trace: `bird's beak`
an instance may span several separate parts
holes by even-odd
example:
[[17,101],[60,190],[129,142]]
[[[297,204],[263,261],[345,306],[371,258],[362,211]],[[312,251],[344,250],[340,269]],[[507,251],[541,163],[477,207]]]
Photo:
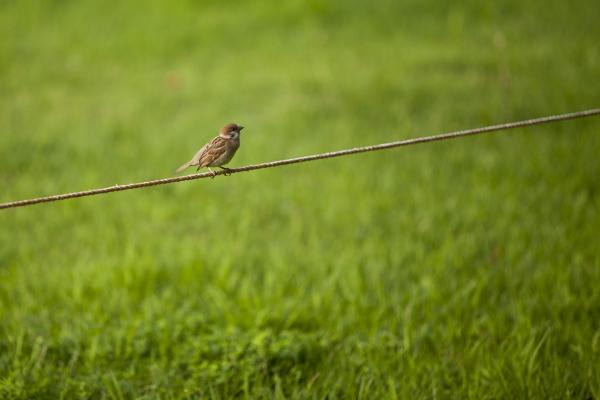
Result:
[[241,129],[242,130],[245,128],[243,126],[238,126],[238,129],[241,133]]

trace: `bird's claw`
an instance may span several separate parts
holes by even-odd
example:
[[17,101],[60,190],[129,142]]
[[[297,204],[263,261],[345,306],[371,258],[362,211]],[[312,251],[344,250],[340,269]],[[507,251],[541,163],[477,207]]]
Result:
[[211,172],[211,177],[209,178],[214,179],[217,174],[215,171],[209,168],[208,167],[210,174]]

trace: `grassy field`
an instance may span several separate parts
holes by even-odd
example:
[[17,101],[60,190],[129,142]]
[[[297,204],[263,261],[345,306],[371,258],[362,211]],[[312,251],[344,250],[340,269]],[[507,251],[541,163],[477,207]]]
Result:
[[[461,398],[600,399],[600,117],[466,139],[424,145],[0,212],[0,399],[389,398]],[[455,4],[436,1],[291,1],[287,2],[135,1],[110,4],[100,1],[7,1],[0,2],[0,202],[169,176],[227,121],[246,125],[234,166],[600,106],[600,5],[591,1],[467,1]]]

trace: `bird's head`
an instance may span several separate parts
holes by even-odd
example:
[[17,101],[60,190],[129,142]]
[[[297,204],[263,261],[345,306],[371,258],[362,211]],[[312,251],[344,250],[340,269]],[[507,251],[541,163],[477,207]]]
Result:
[[244,127],[236,124],[234,123],[230,123],[221,128],[219,134],[219,135],[224,138],[235,139],[239,137],[241,130],[245,128]]

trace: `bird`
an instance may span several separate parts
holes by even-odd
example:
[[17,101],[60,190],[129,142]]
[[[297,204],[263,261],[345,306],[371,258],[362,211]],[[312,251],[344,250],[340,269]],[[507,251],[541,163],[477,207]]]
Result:
[[196,172],[206,166],[213,175],[213,179],[217,174],[209,167],[218,167],[226,171],[226,175],[231,174],[230,169],[224,167],[234,156],[240,145],[240,132],[244,127],[233,123],[229,123],[220,129],[219,135],[212,139],[206,144],[193,156],[191,160],[180,166],[175,172],[178,173],[192,166],[197,166]]

